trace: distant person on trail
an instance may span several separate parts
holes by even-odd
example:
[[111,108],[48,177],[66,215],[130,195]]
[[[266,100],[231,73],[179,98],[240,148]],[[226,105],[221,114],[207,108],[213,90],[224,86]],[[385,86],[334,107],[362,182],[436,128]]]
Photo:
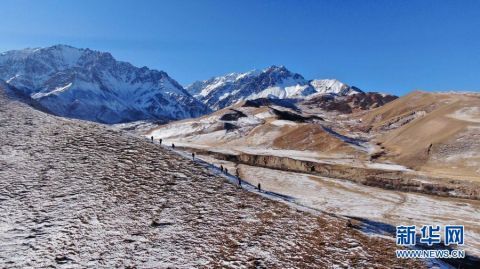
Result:
[[172,149],[175,149],[175,145],[176,144],[172,143]]
[[221,166],[220,164],[220,168],[221,172],[225,172],[224,171],[223,169],[224,169],[222,164]]
[[162,142],[162,139],[159,139],[159,143],[161,146]]
[[151,138],[152,144],[154,141],[154,137],[152,135]]
[[241,188],[241,179],[239,174],[239,170],[240,169],[236,168],[236,172],[235,173],[238,180],[238,183]]
[[261,185],[262,184],[258,183],[258,191],[261,191]]
[[195,160],[195,154],[196,153],[192,152],[192,160]]
[[229,169],[225,168],[225,173],[228,174],[228,170]]

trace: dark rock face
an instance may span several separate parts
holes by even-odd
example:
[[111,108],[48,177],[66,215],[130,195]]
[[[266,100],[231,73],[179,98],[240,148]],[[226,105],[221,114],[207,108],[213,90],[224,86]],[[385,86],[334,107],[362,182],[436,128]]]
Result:
[[258,99],[244,101],[246,102],[241,106],[246,107],[255,107],[257,108],[263,106],[270,106],[274,105],[292,109],[294,110],[298,110],[298,109],[295,105],[296,100],[292,99],[276,99],[262,98]]
[[371,92],[372,93],[363,93],[347,96],[346,99],[348,103],[353,103],[352,108],[354,109],[359,108],[363,110],[367,110],[373,108],[379,107],[398,98],[398,97],[393,95],[383,94]]
[[299,122],[301,123],[316,119],[317,120],[322,120],[324,119],[318,116],[313,116],[305,117],[299,114],[288,111],[276,110],[278,109],[271,108],[272,112],[276,115],[277,115],[278,119],[282,120],[286,120],[290,121]]
[[379,107],[398,98],[397,96],[375,93],[359,93],[356,94],[340,97],[329,95],[321,95],[301,102],[301,104],[312,107],[316,107],[321,108],[328,111],[336,111],[342,113],[348,114],[353,112],[357,110],[366,110],[374,108]]
[[223,127],[227,132],[232,131],[239,128],[238,127],[238,126],[234,124],[226,122],[225,122]]
[[344,100],[339,100],[333,96],[329,95],[322,95],[305,101],[302,103],[308,106],[318,107],[328,111],[337,111],[343,113],[352,113],[352,109],[350,105]]
[[239,118],[244,117],[248,117],[242,112],[237,110],[231,109],[232,112],[230,113],[224,114],[220,119],[220,120],[225,121],[237,121]]

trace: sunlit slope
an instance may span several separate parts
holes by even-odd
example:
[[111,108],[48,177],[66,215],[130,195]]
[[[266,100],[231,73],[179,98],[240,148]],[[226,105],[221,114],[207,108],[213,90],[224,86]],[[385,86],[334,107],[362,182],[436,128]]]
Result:
[[416,169],[462,176],[480,176],[480,95],[476,94],[433,93],[419,92],[413,92],[369,113],[363,117],[363,122],[374,132],[378,133],[377,141],[385,148],[386,154],[382,157]]
[[150,131],[146,135],[174,142],[178,145],[215,148],[223,150],[246,150],[250,151],[273,150],[279,151],[283,150],[303,152],[314,152],[318,155],[353,157],[366,156],[365,150],[354,144],[347,142],[329,128],[332,124],[327,117],[311,115],[306,115],[295,109],[273,105],[268,106],[264,105],[254,107],[245,102],[220,110],[209,115],[194,119],[175,122],[160,126]]

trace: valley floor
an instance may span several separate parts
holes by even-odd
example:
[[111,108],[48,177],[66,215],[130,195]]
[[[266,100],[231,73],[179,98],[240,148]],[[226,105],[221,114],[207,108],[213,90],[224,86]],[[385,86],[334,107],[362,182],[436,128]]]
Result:
[[264,190],[283,194],[294,198],[296,203],[311,208],[335,214],[356,218],[361,218],[394,226],[399,225],[415,225],[419,227],[423,225],[452,225],[456,224],[465,226],[467,240],[465,247],[467,253],[480,257],[480,201],[476,200],[441,197],[416,193],[394,191],[361,185],[349,181],[329,178],[306,174],[283,171],[234,163],[222,160],[217,160],[209,156],[201,156],[201,158],[218,166],[222,165],[232,171],[238,170],[242,179],[256,186],[259,182]]

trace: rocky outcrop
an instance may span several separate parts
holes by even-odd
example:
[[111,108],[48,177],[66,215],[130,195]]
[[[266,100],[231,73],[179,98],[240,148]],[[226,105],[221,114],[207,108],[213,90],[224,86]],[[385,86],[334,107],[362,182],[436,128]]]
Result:
[[237,121],[239,118],[246,117],[248,116],[244,114],[244,113],[238,110],[233,109],[229,109],[232,111],[229,113],[227,113],[221,116],[220,119],[220,120],[225,121]]
[[320,108],[327,111],[334,111],[347,114],[352,113],[356,111],[363,110],[367,110],[379,107],[398,98],[398,97],[392,95],[369,92],[367,93],[361,92],[353,94],[344,96],[322,95],[317,96],[307,99],[299,104],[314,108]]
[[259,99],[247,100],[246,100],[242,107],[254,107],[258,108],[264,106],[278,106],[292,109],[297,111],[298,109],[295,105],[296,100],[294,99],[277,99],[261,98],[257,98]]
[[279,120],[287,120],[289,121],[302,123],[307,121],[314,120],[319,120],[323,121],[324,119],[321,117],[313,115],[314,116],[303,116],[297,113],[291,112],[286,110],[282,110],[271,108],[271,111],[276,115]]

